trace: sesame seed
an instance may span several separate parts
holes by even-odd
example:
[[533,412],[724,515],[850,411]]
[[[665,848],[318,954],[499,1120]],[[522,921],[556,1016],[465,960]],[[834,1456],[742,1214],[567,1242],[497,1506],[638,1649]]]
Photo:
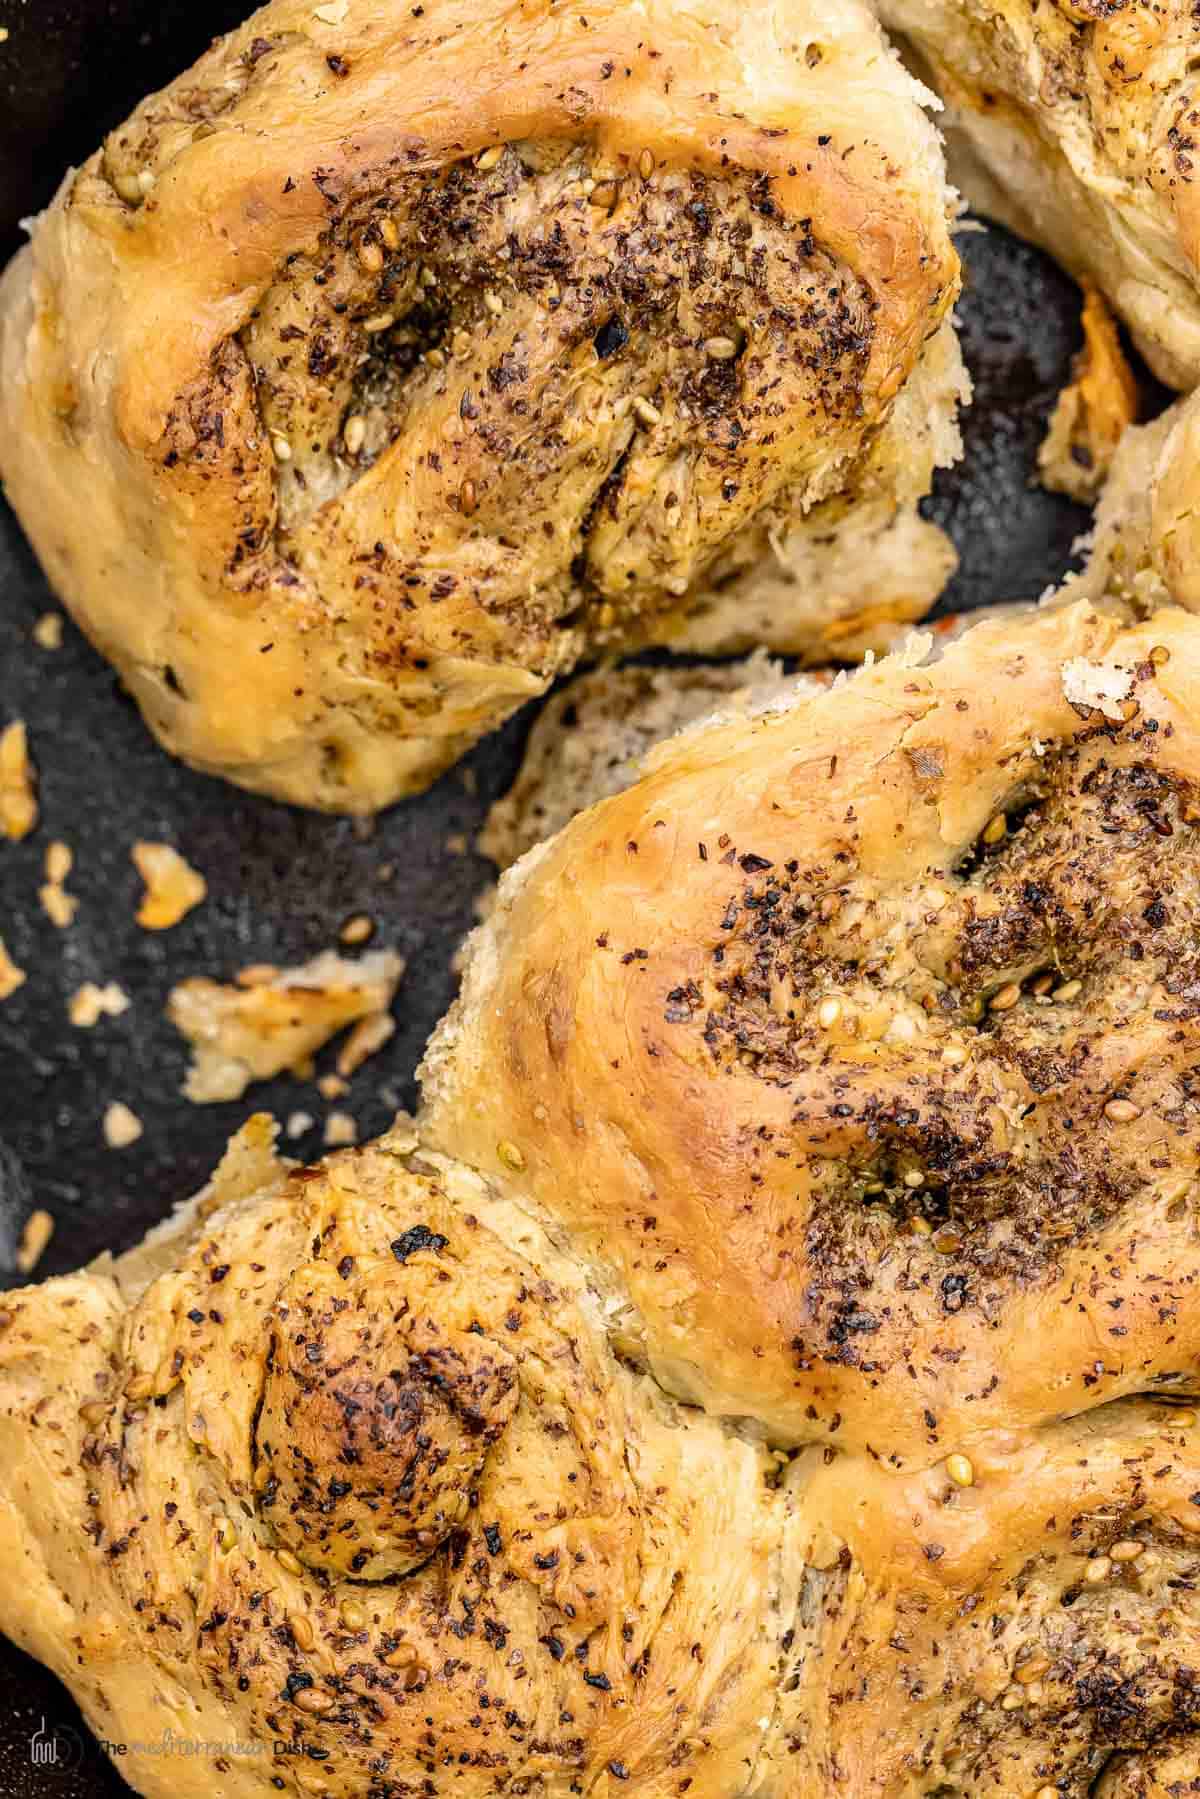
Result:
[[1065,983],[1053,991],[1052,998],[1055,1003],[1067,1003],[1075,999],[1082,990],[1083,981],[1076,979]]
[[1027,1686],[1037,1680],[1048,1671],[1051,1665],[1049,1658],[1040,1652],[1036,1652],[1014,1670],[1014,1678],[1020,1685]]
[[716,335],[706,340],[703,347],[706,355],[713,360],[722,361],[732,360],[738,355],[739,347],[737,343],[733,338],[723,335]]
[[998,813],[991,820],[985,828],[982,834],[982,840],[988,847],[993,847],[1004,841],[1007,835],[1007,819],[1005,813]]
[[292,458],[292,450],[290,444],[286,438],[279,434],[274,434],[271,441],[274,455],[279,462],[289,462]]
[[945,1465],[948,1476],[960,1488],[970,1488],[975,1482],[975,1471],[971,1461],[965,1454],[957,1453],[947,1457]]
[[478,170],[486,173],[495,167],[502,158],[504,151],[504,144],[496,144],[485,149],[477,156],[475,165]]
[[298,1648],[304,1651],[311,1651],[315,1644],[315,1634],[311,1623],[308,1618],[300,1614],[288,1614],[288,1621],[292,1636]]
[[1049,973],[1042,973],[1032,984],[1031,990],[1035,996],[1042,997],[1049,994],[1054,985],[1055,977]]
[[1123,1564],[1135,1562],[1143,1555],[1145,1546],[1139,1540],[1129,1539],[1122,1539],[1115,1543],[1108,1552],[1113,1563]]
[[1195,1426],[1200,1415],[1193,1408],[1173,1408],[1169,1414],[1166,1422],[1181,1428],[1189,1428]]
[[277,1555],[277,1559],[282,1567],[287,1571],[295,1575],[301,1575],[304,1567],[294,1553],[287,1549],[280,1549]]
[[1025,1702],[1025,1695],[1018,1689],[1011,1689],[1005,1695],[1001,1702],[1001,1709],[1006,1712],[1012,1712],[1022,1707]]
[[489,288],[484,294],[484,303],[487,310],[494,316],[502,315],[504,308],[503,302],[499,294]]
[[641,423],[649,427],[661,422],[661,411],[646,397],[639,395],[633,399],[633,411]]
[[923,1186],[925,1177],[923,1172],[918,1169],[910,1169],[903,1175],[903,1182],[906,1187],[914,1190]]
[[431,289],[437,286],[437,276],[434,270],[427,265],[422,265],[419,271],[418,279],[421,286],[427,289]]
[[465,516],[472,516],[477,508],[478,499],[476,485],[474,481],[468,478],[462,482],[459,492],[459,504],[461,513]]
[[348,1630],[358,1631],[365,1627],[367,1620],[367,1615],[363,1606],[356,1601],[348,1599],[343,1601],[339,1609],[341,1621]]
[[1115,1099],[1108,1102],[1104,1108],[1105,1116],[1114,1123],[1131,1123],[1142,1116],[1142,1109],[1133,1102],[1127,1099]]
[[379,227],[380,234],[387,248],[393,251],[399,248],[400,240],[400,234],[395,220],[389,215],[383,219]]
[[388,312],[372,315],[363,321],[363,330],[368,334],[374,335],[379,334],[390,329],[395,322],[395,314]]
[[378,273],[383,270],[385,259],[381,245],[372,240],[363,238],[359,242],[357,248],[357,257],[362,267],[369,272]]
[[1135,698],[1131,697],[1122,703],[1120,710],[1123,722],[1131,722],[1138,714],[1140,710],[1140,702]]
[[1171,660],[1171,652],[1165,645],[1156,645],[1149,651],[1149,659],[1153,666],[1158,667],[1164,666]]
[[835,998],[829,998],[822,1002],[818,1010],[818,1022],[822,1029],[829,1029],[836,1024],[842,1015],[842,1004],[840,1000]]
[[1102,1555],[1089,1561],[1084,1572],[1084,1579],[1089,1584],[1099,1584],[1106,1580],[1112,1571],[1112,1560],[1106,1555]]
[[332,1709],[335,1703],[333,1696],[314,1688],[304,1688],[295,1694],[293,1701],[297,1708],[311,1714],[323,1714]]
[[346,422],[343,433],[344,446],[348,455],[357,456],[363,447],[366,435],[366,420],[360,415],[352,415]]
[[1012,1009],[1018,1002],[1021,996],[1021,989],[1018,983],[1008,983],[993,995],[989,1003],[992,1011],[1002,1012]]
[[644,180],[648,180],[652,175],[654,168],[654,158],[652,153],[648,148],[644,148],[639,155],[638,164],[639,173]]
[[949,1066],[956,1067],[961,1066],[966,1063],[969,1057],[968,1049],[960,1045],[949,1045],[942,1053],[942,1061]]
[[929,1220],[920,1214],[915,1214],[910,1218],[909,1223],[910,1228],[914,1234],[924,1237],[931,1237],[933,1233],[933,1227]]
[[497,1154],[500,1160],[506,1167],[515,1172],[522,1172],[526,1165],[525,1156],[517,1145],[509,1140],[503,1140],[497,1144]]
[[229,1517],[224,1517],[217,1535],[217,1540],[221,1550],[227,1553],[234,1548],[237,1542],[237,1534],[235,1526]]
[[403,1642],[383,1657],[384,1665],[393,1668],[401,1668],[409,1666],[415,1662],[417,1653],[415,1647],[411,1643]]
[[426,352],[425,359],[428,364],[436,368],[441,368],[445,366],[446,358],[444,352],[439,348],[436,347]]
[[101,1423],[107,1415],[109,1407],[106,1401],[89,1401],[78,1408],[78,1416],[89,1428],[93,1428]]
[[263,1492],[269,1484],[272,1478],[272,1471],[269,1463],[264,1461],[258,1464],[254,1472],[252,1484],[255,1492]]
[[472,339],[466,331],[460,328],[456,330],[451,341],[451,351],[458,359],[463,359],[470,355],[472,344]]
[[950,1227],[943,1227],[936,1231],[933,1237],[933,1247],[938,1254],[949,1255],[956,1253],[962,1244],[962,1236],[958,1231]]

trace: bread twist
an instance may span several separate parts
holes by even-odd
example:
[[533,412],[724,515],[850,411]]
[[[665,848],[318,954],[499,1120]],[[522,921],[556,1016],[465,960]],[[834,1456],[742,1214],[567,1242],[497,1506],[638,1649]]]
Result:
[[[168,89],[148,100],[63,190],[4,284],[0,471],[55,586],[124,677],[162,741],[195,764],[300,803],[365,812],[423,784],[584,650],[666,640],[715,647],[758,634],[811,656],[879,641],[933,598],[954,560],[944,538],[915,514],[935,462],[953,456],[961,369],[948,317],[958,286],[939,143],[909,80],[861,0],[743,9],[717,4],[445,0],[417,9],[370,0],[273,0]],[[880,577],[864,584],[861,552],[869,534]],[[766,562],[771,619],[754,584]]]
[[1199,111],[1200,21],[1190,0],[878,0],[877,10],[887,26],[905,39],[919,70],[944,97],[952,173],[973,205],[1037,243],[1103,289],[1128,324],[1140,349],[1163,380],[1189,392],[1200,380],[1200,197],[1194,165]]
[[[472,951],[462,996],[429,1050],[419,1123],[311,1171],[276,1164],[265,1119],[243,1132],[199,1206],[132,1256],[7,1298],[0,1327],[0,1624],[67,1678],[103,1737],[154,1742],[163,1732],[260,1748],[223,1758],[221,1795],[603,1794],[812,1796],[1181,1795],[1200,1782],[1200,1521],[1196,1126],[1200,620],[1173,610],[1131,630],[1083,605],[975,626],[928,665],[927,644],[774,711],[697,728],[655,753],[651,770],[514,867]],[[141,1754],[121,1766],[147,1796],[211,1792],[211,1770]]]

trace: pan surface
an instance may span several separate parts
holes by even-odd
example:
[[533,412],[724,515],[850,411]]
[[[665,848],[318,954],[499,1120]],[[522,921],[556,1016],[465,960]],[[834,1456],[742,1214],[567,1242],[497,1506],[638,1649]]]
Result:
[[[123,1249],[205,1180],[229,1135],[254,1110],[311,1113],[315,1126],[286,1147],[306,1159],[318,1156],[329,1110],[310,1081],[256,1086],[242,1103],[196,1108],[180,1097],[186,1053],[162,1014],[168,988],[189,973],[227,978],[248,962],[294,963],[335,944],[347,918],[364,911],[376,921],[375,945],[398,947],[409,966],[396,1003],[397,1034],[335,1106],[352,1114],[365,1138],[415,1099],[414,1070],[426,1037],[455,991],[451,960],[493,871],[471,848],[488,806],[513,778],[531,714],[516,719],[427,795],[394,808],[370,832],[239,793],[170,761],[153,743],[111,672],[68,622],[60,650],[38,648],[32,627],[55,603],[11,514],[0,501],[0,724],[23,717],[40,780],[41,826],[24,844],[0,846],[0,931],[28,982],[0,1008],[0,1136],[12,1156],[0,1156],[0,1288],[18,1284],[13,1255],[25,1215],[41,1205],[57,1223],[38,1274],[65,1272],[105,1248]],[[1035,596],[1063,574],[1088,514],[1031,483],[1037,446],[1079,340],[1077,291],[1046,259],[996,229],[960,238],[969,273],[961,320],[978,397],[965,422],[966,459],[942,479],[929,509],[958,543],[963,565],[941,609]],[[143,94],[189,63],[212,35],[243,15],[239,0],[94,0],[0,0],[0,235],[3,257],[19,245],[19,219],[47,202],[65,166],[86,155]],[[7,1799],[96,1799],[129,1791],[56,1681],[0,1638],[0,1793]],[[171,932],[147,934],[134,921],[141,885],[129,855],[138,838],[172,843],[207,877],[209,899]],[[54,838],[71,846],[78,915],[60,932],[37,902],[46,846]],[[69,1025],[66,1001],[84,981],[120,983],[133,1001],[129,1010],[86,1031]],[[105,1147],[101,1120],[110,1100],[124,1100],[141,1118],[145,1134],[123,1152]]]

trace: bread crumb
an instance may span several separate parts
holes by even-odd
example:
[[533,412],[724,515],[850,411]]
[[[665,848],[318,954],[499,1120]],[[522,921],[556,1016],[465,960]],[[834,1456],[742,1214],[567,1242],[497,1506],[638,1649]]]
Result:
[[1131,671],[1109,664],[1093,663],[1082,657],[1075,657],[1066,662],[1062,670],[1062,685],[1065,696],[1072,705],[1087,710],[1099,709],[1110,720],[1121,722],[1125,718],[1121,702],[1129,697],[1133,683]]
[[446,838],[444,846],[447,854],[460,857],[468,854],[468,839],[463,833],[453,833]]
[[166,844],[140,841],[133,846],[131,856],[145,884],[146,891],[137,915],[137,923],[147,930],[166,930],[179,923],[186,914],[206,898],[207,882],[174,848]]
[[346,921],[340,932],[340,941],[347,946],[359,946],[368,942],[374,933],[375,927],[374,921],[367,914],[358,914]]
[[49,651],[55,651],[61,648],[63,640],[63,629],[64,623],[61,613],[48,612],[40,616],[33,627],[33,636],[36,643],[42,648]]
[[336,1111],[330,1114],[325,1124],[324,1141],[327,1146],[334,1147],[354,1145],[357,1141],[358,1129],[355,1119],[347,1113]]
[[1124,430],[1135,421],[1138,410],[1138,392],[1135,377],[1123,353],[1116,321],[1099,291],[1085,285],[1082,317],[1085,345],[1074,361],[1071,383],[1060,393],[1037,459],[1044,487],[1067,494],[1084,504],[1094,501],[1103,487]]
[[38,820],[38,807],[34,791],[35,772],[29,754],[26,727],[23,721],[17,720],[9,724],[0,734],[0,829],[11,841],[20,841],[33,830]]
[[26,975],[12,960],[5,946],[2,938],[0,938],[0,1001],[8,999],[25,983]]
[[316,1121],[313,1115],[307,1112],[298,1110],[290,1114],[286,1126],[286,1133],[289,1138],[294,1140],[304,1135],[312,1128]]
[[349,1090],[348,1082],[337,1074],[329,1073],[322,1076],[317,1082],[317,1088],[323,1098],[330,1101],[344,1096]]
[[274,970],[270,981],[256,977],[255,983],[224,985],[202,977],[183,981],[168,996],[168,1018],[193,1047],[193,1061],[183,1090],[192,1103],[202,1104],[239,1099],[253,1081],[269,1079],[285,1071],[305,1070],[315,1052],[347,1025],[388,1013],[404,967],[403,958],[389,949],[350,962],[329,951],[292,970]]
[[103,1132],[107,1145],[113,1149],[122,1149],[131,1145],[142,1137],[144,1128],[140,1119],[124,1102],[114,1101],[106,1109],[103,1120]]
[[16,1262],[19,1273],[26,1276],[32,1273],[41,1259],[52,1238],[55,1228],[55,1220],[48,1211],[38,1208],[31,1213],[24,1226],[21,1241],[16,1254]]
[[74,993],[68,1004],[68,1016],[71,1024],[79,1028],[93,1028],[102,1016],[118,1017],[130,1008],[131,1000],[120,986],[111,982],[102,987],[87,981]]
[[44,910],[58,928],[65,929],[73,922],[79,903],[78,898],[67,893],[64,884],[73,866],[73,856],[69,847],[57,839],[48,846],[45,858],[46,881],[39,889],[39,898]]
[[395,1023],[390,1014],[380,1013],[364,1019],[354,1027],[339,1054],[336,1066],[339,1075],[348,1079],[371,1057],[375,1055],[395,1034]]

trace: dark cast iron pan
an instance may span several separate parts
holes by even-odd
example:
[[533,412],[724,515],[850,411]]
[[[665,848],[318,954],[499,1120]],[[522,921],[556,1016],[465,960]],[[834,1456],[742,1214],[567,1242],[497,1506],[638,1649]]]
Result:
[[[286,1081],[254,1089],[243,1103],[196,1109],[180,1097],[185,1051],[162,1015],[167,989],[191,972],[227,978],[247,962],[293,963],[335,943],[344,920],[362,910],[377,919],[376,943],[396,945],[408,960],[393,1041],[357,1078],[348,1102],[365,1138],[415,1099],[414,1070],[426,1037],[453,997],[452,955],[473,920],[472,903],[493,872],[470,848],[488,806],[515,774],[531,708],[425,795],[394,808],[367,838],[349,822],[298,812],[192,773],[158,751],[112,673],[69,624],[61,651],[36,648],[31,627],[55,602],[11,514],[0,500],[0,722],[24,717],[40,776],[41,828],[21,845],[0,844],[0,931],[29,980],[0,1010],[0,1137],[14,1156],[0,1158],[0,1288],[18,1284],[12,1255],[28,1210],[45,1206],[58,1226],[38,1274],[66,1272],[105,1248],[124,1249],[206,1179],[231,1132],[254,1110],[327,1112],[310,1087]],[[956,538],[963,564],[942,609],[1034,596],[1062,575],[1089,515],[1031,482],[1044,422],[1080,341],[1076,289],[1048,260],[998,230],[961,237],[969,278],[962,308],[965,350],[977,387],[962,466],[941,478],[930,511]],[[191,62],[212,35],[245,16],[237,0],[0,0],[0,224],[0,260],[19,245],[19,220],[46,203],[67,165],[83,159],[140,98]],[[57,1682],[0,1638],[0,1799],[96,1799],[129,1792]],[[208,878],[209,900],[170,933],[146,934],[134,922],[139,883],[128,853],[138,837],[173,842]],[[73,927],[57,932],[36,901],[46,844],[54,836],[69,842],[76,860],[69,885],[82,901]],[[134,999],[132,1010],[87,1032],[69,1025],[65,1002],[84,980],[118,981]],[[104,1147],[100,1118],[111,1098],[125,1099],[145,1122],[143,1139],[122,1153]],[[312,1159],[320,1153],[319,1129],[289,1148]],[[45,1766],[45,1740],[55,1739],[57,1764]]]

